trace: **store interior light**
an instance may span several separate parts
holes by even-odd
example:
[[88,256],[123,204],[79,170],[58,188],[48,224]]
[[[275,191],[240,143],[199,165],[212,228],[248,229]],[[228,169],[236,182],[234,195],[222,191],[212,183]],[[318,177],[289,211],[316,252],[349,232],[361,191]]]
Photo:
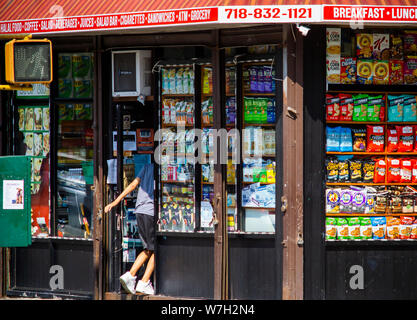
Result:
[[303,36],[307,36],[307,35],[310,30],[310,28],[309,27],[297,24],[297,28],[301,33]]

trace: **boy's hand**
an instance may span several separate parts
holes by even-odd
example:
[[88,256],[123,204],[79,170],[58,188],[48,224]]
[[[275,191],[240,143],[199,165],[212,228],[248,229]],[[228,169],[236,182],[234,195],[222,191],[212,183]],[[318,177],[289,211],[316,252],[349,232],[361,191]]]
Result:
[[104,210],[105,212],[106,213],[110,212],[113,207],[114,207],[113,204],[108,204],[105,208]]

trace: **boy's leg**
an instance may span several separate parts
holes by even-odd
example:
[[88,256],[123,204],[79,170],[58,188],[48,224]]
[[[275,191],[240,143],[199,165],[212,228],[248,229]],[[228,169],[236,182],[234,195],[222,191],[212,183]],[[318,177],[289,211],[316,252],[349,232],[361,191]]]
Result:
[[146,283],[149,281],[152,274],[154,270],[155,264],[154,254],[153,251],[150,257],[146,267],[145,272],[141,280]]
[[133,276],[135,276],[138,271],[143,264],[150,258],[151,254],[152,253],[148,250],[143,250],[138,256],[136,259],[129,272]]

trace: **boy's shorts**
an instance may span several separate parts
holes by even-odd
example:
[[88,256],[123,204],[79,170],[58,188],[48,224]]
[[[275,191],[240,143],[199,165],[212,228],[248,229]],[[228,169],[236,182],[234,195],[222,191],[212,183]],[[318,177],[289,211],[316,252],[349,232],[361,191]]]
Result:
[[138,228],[138,232],[142,242],[143,246],[144,249],[147,250],[154,251],[155,236],[154,227],[155,222],[154,221],[154,217],[150,215],[138,213],[136,213],[137,222]]

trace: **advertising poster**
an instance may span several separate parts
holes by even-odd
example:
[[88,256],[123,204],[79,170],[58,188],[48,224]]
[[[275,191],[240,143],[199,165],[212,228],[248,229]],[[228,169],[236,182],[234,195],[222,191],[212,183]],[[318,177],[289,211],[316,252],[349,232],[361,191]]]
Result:
[[24,180],[3,180],[3,210],[24,210]]

